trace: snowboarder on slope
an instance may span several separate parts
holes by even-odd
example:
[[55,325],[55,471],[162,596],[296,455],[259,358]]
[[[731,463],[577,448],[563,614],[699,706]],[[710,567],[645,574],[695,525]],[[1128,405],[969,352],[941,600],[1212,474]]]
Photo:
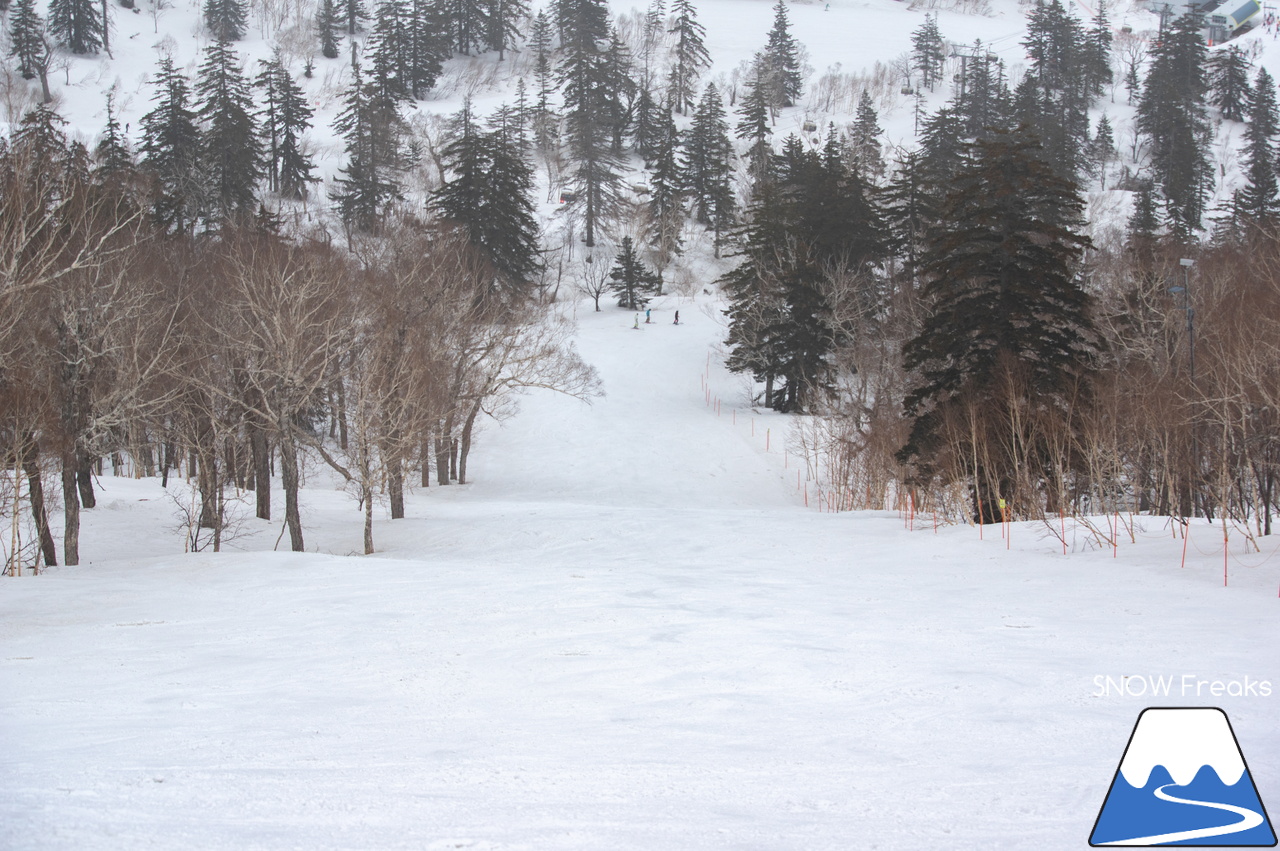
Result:
[[675,311],[674,320],[673,324],[679,325],[679,310]]

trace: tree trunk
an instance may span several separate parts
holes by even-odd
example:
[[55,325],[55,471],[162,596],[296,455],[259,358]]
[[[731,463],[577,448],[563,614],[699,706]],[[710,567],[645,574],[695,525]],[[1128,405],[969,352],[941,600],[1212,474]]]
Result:
[[50,529],[34,436],[28,435],[22,446],[22,466],[27,475],[32,513],[36,527],[45,566],[57,566],[56,551]]
[[281,476],[285,494],[286,523],[289,530],[292,551],[301,552],[305,550],[300,517],[298,498],[299,490],[299,474],[296,447],[291,436],[286,435],[279,442],[281,465]]
[[77,462],[76,477],[80,502],[84,509],[92,509],[96,507],[96,499],[92,479],[94,461],[86,452],[80,451],[77,454]]
[[364,505],[364,554],[368,555],[374,553],[373,532],[373,525],[372,490],[367,484],[362,487],[362,498]]
[[430,442],[429,438],[424,438],[421,448],[421,486],[425,488],[430,486]]
[[398,456],[393,453],[387,462],[388,491],[391,519],[403,519],[405,514],[404,493],[404,475],[403,466]]
[[271,520],[271,493],[270,448],[265,430],[254,424],[250,429],[250,437],[256,500],[256,517],[266,520]]
[[342,383],[338,382],[336,390],[337,396],[337,410],[339,438],[339,447],[345,452],[348,448],[349,438],[347,413],[344,387]]
[[64,563],[69,566],[79,565],[78,545],[80,522],[80,503],[77,491],[77,454],[74,450],[64,454],[61,473],[65,523],[64,532]]
[[442,425],[442,430],[436,435],[436,457],[437,483],[443,486],[449,484],[449,447],[451,440],[450,436],[452,431],[452,415],[450,415]]
[[450,476],[454,481],[458,481],[458,451],[459,447],[457,437],[452,437],[449,444],[450,464]]
[[477,399],[469,412],[462,431],[460,446],[460,455],[458,467],[458,484],[466,484],[466,476],[467,462],[471,445],[471,440],[474,423],[481,407],[480,403]]

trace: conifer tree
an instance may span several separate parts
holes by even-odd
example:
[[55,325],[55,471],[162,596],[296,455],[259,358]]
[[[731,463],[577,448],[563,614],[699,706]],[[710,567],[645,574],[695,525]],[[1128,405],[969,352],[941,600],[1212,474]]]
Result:
[[767,177],[772,150],[770,140],[774,115],[769,100],[766,66],[761,55],[757,53],[752,68],[752,75],[745,83],[746,89],[738,109],[739,121],[735,128],[735,136],[748,142],[747,155],[748,171],[754,183],[758,183]]
[[247,29],[247,11],[243,0],[205,0],[203,8],[204,23],[215,41],[232,42],[243,38]]
[[[1032,498],[1017,492],[1020,464],[1030,457],[1034,479],[1050,470],[1049,448],[1044,441],[1049,422],[1068,430],[1075,427],[1096,362],[1099,341],[1090,316],[1090,301],[1080,284],[1075,267],[1088,240],[1078,232],[1082,203],[1074,186],[1049,167],[1032,138],[1000,130],[969,146],[966,161],[947,197],[941,225],[930,233],[924,259],[926,318],[918,334],[904,348],[904,363],[917,377],[904,405],[912,422],[909,437],[898,457],[924,479],[969,465],[969,458],[977,456],[979,468],[968,472],[975,485],[975,517],[990,521],[997,499]],[[955,415],[975,417],[974,438],[944,438],[945,423]],[[948,447],[958,453],[947,460]],[[1018,418],[1007,416],[1016,407]]]
[[163,56],[160,61],[155,83],[156,92],[151,101],[157,105],[141,119],[141,165],[156,180],[158,195],[155,205],[155,215],[160,224],[179,233],[188,233],[204,209],[205,176],[201,167],[201,133],[196,124],[196,116],[190,107],[189,83],[184,75],[174,67],[171,56]]
[[267,146],[266,169],[270,188],[284,197],[299,200],[306,197],[308,184],[319,181],[314,175],[315,166],[311,157],[303,151],[302,140],[303,134],[310,129],[313,112],[301,88],[288,72],[278,54],[270,60],[259,61],[262,69],[254,84],[264,90],[265,103],[261,112],[261,134]]
[[560,0],[558,16],[562,31],[562,60],[559,73],[563,91],[567,138],[573,163],[571,179],[582,210],[586,247],[594,247],[596,232],[602,219],[610,215],[617,203],[618,161],[613,151],[613,120],[615,116],[615,93],[610,90],[611,74],[608,53],[613,40],[607,6],[600,0]]
[[1106,87],[1112,83],[1113,77],[1111,66],[1112,30],[1107,13],[1106,0],[1099,0],[1098,7],[1084,40],[1082,63],[1085,91],[1090,98],[1095,99],[1102,96]]
[[368,19],[367,11],[363,0],[340,0],[339,9],[346,26],[346,32],[349,37],[360,31],[362,22]]
[[1230,44],[1221,50],[1215,51],[1207,57],[1207,74],[1210,91],[1210,102],[1221,111],[1223,119],[1238,122],[1244,121],[1249,109],[1251,62],[1242,49],[1237,44]]
[[101,178],[105,178],[123,174],[132,171],[134,167],[133,155],[130,149],[127,137],[123,131],[115,111],[115,100],[114,91],[108,91],[106,103],[107,120],[103,135],[95,149],[95,158],[97,162],[97,173]]
[[1102,188],[1106,189],[1106,169],[1108,165],[1116,156],[1116,148],[1114,134],[1108,117],[1104,114],[1099,120],[1095,136],[1091,142],[1089,154],[1094,173],[1100,178]]
[[634,76],[634,70],[628,47],[615,28],[610,27],[609,49],[606,54],[602,90],[603,97],[607,106],[611,139],[611,154],[622,155],[624,140],[632,124],[634,100],[637,88]]
[[912,35],[912,65],[920,76],[920,85],[933,91],[942,77],[946,56],[946,43],[938,26],[936,14],[927,15],[924,22]]
[[711,65],[710,56],[705,46],[705,27],[697,20],[696,9],[692,0],[674,0],[672,7],[673,24],[669,32],[674,36],[674,44],[669,85],[669,93],[677,111],[682,115],[694,107],[697,99],[697,83],[702,71]]
[[1280,116],[1277,109],[1276,86],[1265,67],[1259,67],[1250,99],[1249,123],[1245,131],[1245,147],[1243,153],[1244,175],[1248,182],[1240,192],[1239,205],[1246,219],[1260,225],[1274,225],[1280,216],[1280,185],[1277,180],[1276,164],[1277,160],[1276,136],[1280,131]]
[[850,146],[854,159],[855,168],[864,180],[870,182],[884,175],[885,169],[879,137],[883,131],[878,124],[878,116],[868,91],[864,89],[860,98],[855,122],[852,127]]
[[535,149],[546,157],[558,146],[557,133],[558,119],[552,106],[552,99],[556,90],[553,60],[553,33],[551,20],[544,10],[539,10],[532,23],[530,35],[529,48],[533,53],[535,83],[537,87],[531,123]]
[[444,219],[463,229],[469,240],[493,265],[498,286],[508,294],[519,297],[527,294],[533,275],[539,267],[538,246],[539,231],[531,198],[533,179],[532,171],[520,152],[513,136],[502,131],[484,132],[478,127],[471,114],[471,104],[468,98],[456,122],[456,135],[441,155],[449,179],[433,194],[432,205]]
[[712,83],[708,85],[694,115],[693,124],[685,141],[684,159],[682,164],[685,188],[693,207],[694,215],[698,221],[711,227],[715,235],[715,251],[718,258],[722,236],[731,225],[735,209],[735,201],[732,182],[733,150],[721,100],[716,85]]
[[1133,209],[1127,223],[1126,247],[1139,261],[1142,266],[1149,266],[1159,239],[1161,220],[1156,189],[1153,181],[1149,179],[1139,180],[1135,193]]
[[635,150],[643,159],[647,168],[652,164],[655,148],[655,127],[658,120],[658,113],[660,106],[649,89],[640,89],[633,108],[632,135]]
[[618,296],[618,306],[630,310],[641,310],[645,308],[651,296],[657,293],[661,285],[661,280],[657,273],[650,269],[637,257],[631,237],[627,236],[622,239],[620,249],[614,266],[610,272],[610,289]]
[[891,250],[890,257],[900,263],[901,278],[908,293],[914,296],[917,289],[917,278],[927,230],[930,222],[936,220],[935,197],[930,190],[934,187],[926,179],[921,152],[911,150],[897,159],[890,179],[884,189],[881,201],[887,243]]
[[1150,141],[1152,173],[1165,201],[1169,215],[1169,224],[1179,238],[1185,239],[1200,228],[1206,198],[1212,175],[1208,158],[1208,146],[1212,132],[1207,118],[1205,68],[1206,46],[1200,34],[1199,15],[1187,14],[1177,19],[1154,50],[1138,111],[1137,127]]
[[648,211],[647,239],[656,251],[662,267],[681,247],[680,231],[683,220],[684,200],[682,173],[679,160],[680,136],[669,101],[656,111],[654,125],[654,142]]
[[249,82],[243,74],[238,58],[228,42],[218,41],[208,47],[195,89],[198,100],[197,117],[204,126],[202,137],[203,165],[208,178],[208,185],[213,214],[221,221],[241,220],[251,214],[256,204],[255,189],[262,172],[260,141]]
[[335,128],[344,138],[347,163],[336,180],[337,188],[331,194],[348,229],[377,233],[392,203],[402,199],[399,176],[406,162],[402,143],[403,123],[398,113],[396,101],[382,87],[365,82],[358,61],[353,66],[353,77],[344,99],[344,107],[335,122]]
[[1068,12],[1059,0],[1038,3],[1028,18],[1028,31],[1023,43],[1031,60],[1025,88],[1020,88],[1018,100],[1018,119],[1032,127],[1043,143],[1047,159],[1056,165],[1065,178],[1075,180],[1084,164],[1083,153],[1088,141],[1088,109],[1096,92],[1093,82],[1101,72],[1094,65],[1093,47],[1078,20]]
[[488,13],[486,0],[445,0],[445,16],[452,34],[452,49],[468,55],[474,50],[478,50],[483,47],[488,28]]
[[519,23],[529,15],[529,7],[526,0],[489,0],[486,15],[487,24],[485,45],[488,50],[496,50],[499,54],[499,62],[504,60],[506,50],[517,44],[521,37]]
[[17,0],[9,21],[10,33],[10,55],[17,58],[19,72],[25,80],[35,79],[47,60],[48,48],[44,37],[45,23],[35,9],[35,0]]
[[316,25],[322,54],[325,58],[332,59],[338,58],[341,39],[340,31],[341,23],[334,0],[321,0],[317,10]]
[[50,34],[60,43],[76,54],[96,53],[102,47],[105,33],[104,18],[93,0],[50,0],[48,27]]
[[779,0],[774,7],[775,18],[764,50],[765,63],[771,83],[771,103],[776,107],[793,107],[799,100],[803,87],[798,44],[790,33],[790,25],[785,0]]

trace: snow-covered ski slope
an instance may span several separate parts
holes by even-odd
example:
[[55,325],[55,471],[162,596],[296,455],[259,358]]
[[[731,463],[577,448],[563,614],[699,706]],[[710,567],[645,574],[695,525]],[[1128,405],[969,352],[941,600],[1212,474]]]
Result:
[[[1160,520],[1149,520],[1137,543],[1068,554],[1029,523],[1014,525],[1009,550],[998,529],[906,527],[895,513],[821,514],[796,495],[794,457],[779,453],[780,420],[746,412],[740,381],[724,373],[715,350],[722,333],[715,304],[699,299],[658,301],[653,324],[634,331],[632,312],[578,306],[580,352],[599,368],[608,395],[590,406],[542,391],[524,397],[519,415],[484,432],[470,465],[475,484],[414,493],[405,521],[376,521],[377,557],[346,556],[360,547],[360,512],[313,467],[303,497],[309,554],[269,553],[280,526],[249,520],[237,552],[183,556],[169,503],[155,483],[104,477],[99,508],[87,513],[82,551],[91,564],[0,583],[0,849],[582,849],[656,851],[671,849],[1083,849],[1138,712],[1147,705],[1221,705],[1229,714],[1263,800],[1280,807],[1280,556],[1261,566],[1235,549],[1227,589],[1211,530],[1198,526],[1187,560]],[[1099,696],[1095,676],[1152,675],[1272,683],[1272,697],[1223,695]],[[706,376],[721,413],[706,405]]]

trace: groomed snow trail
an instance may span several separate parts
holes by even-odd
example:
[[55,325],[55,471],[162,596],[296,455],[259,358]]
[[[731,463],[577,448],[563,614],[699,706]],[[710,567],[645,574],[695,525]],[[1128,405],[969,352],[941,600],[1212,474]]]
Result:
[[[472,485],[414,493],[406,520],[376,522],[377,557],[348,557],[360,545],[360,512],[315,469],[304,497],[309,554],[270,553],[279,525],[247,520],[240,552],[183,556],[166,498],[155,482],[103,478],[100,508],[86,513],[83,551],[94,563],[0,584],[0,849],[637,849],[1081,849],[1144,698],[1092,698],[1095,675],[1147,672],[1280,680],[1274,570],[1243,573],[1228,590],[1217,587],[1221,560],[1195,557],[1178,570],[1179,545],[1157,533],[1126,549],[1063,556],[1030,525],[1015,525],[1012,550],[968,527],[907,532],[894,514],[826,514],[804,508],[778,447],[765,454],[760,429],[780,429],[780,419],[742,413],[741,382],[722,371],[715,350],[722,335],[714,303],[662,301],[650,326],[632,330],[632,313],[579,306],[579,348],[600,370],[608,395],[589,406],[544,392],[528,395],[515,419],[482,433],[471,464]],[[1280,782],[1280,716],[1268,700],[1223,698],[1264,796]],[[712,394],[725,400],[718,418],[701,390],[709,359]]]

